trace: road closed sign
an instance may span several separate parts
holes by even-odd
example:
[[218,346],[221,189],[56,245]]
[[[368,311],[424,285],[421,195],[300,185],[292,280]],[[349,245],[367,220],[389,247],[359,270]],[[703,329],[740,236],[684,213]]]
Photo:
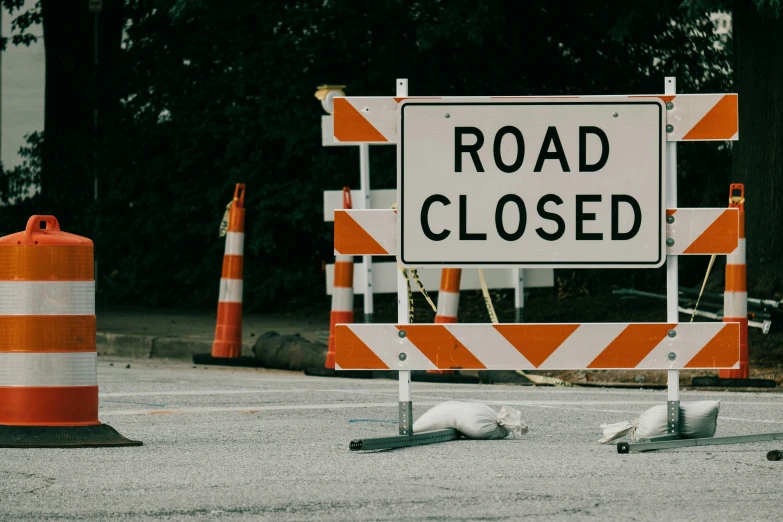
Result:
[[665,261],[665,106],[659,98],[612,97],[403,100],[398,111],[399,262],[408,266],[435,265],[445,266],[500,265],[539,267],[659,267]]

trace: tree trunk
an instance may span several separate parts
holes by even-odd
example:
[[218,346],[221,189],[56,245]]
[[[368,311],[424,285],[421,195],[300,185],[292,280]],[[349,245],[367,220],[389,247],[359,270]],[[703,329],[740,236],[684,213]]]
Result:
[[41,179],[41,212],[55,214],[64,229],[79,233],[86,230],[74,230],[74,218],[86,210],[92,186],[89,182],[89,171],[88,155],[92,132],[92,98],[91,94],[93,34],[92,15],[88,10],[88,3],[83,0],[42,0],[43,26],[46,64],[45,89],[44,140]]
[[783,54],[783,16],[777,19],[762,18],[753,2],[746,0],[734,1],[733,36],[735,48],[735,83],[739,97],[739,140],[733,148],[733,182],[745,183],[748,289],[760,297],[767,297],[783,289],[783,69],[780,65],[780,58]]

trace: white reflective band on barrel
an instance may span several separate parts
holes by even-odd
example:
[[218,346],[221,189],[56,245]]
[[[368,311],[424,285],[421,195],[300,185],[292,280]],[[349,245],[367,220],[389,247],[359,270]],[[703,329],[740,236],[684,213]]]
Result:
[[747,318],[747,292],[724,292],[724,307],[723,318]]
[[226,236],[225,251],[225,255],[243,255],[244,237],[245,234],[242,232],[227,232]]
[[219,300],[221,302],[236,302],[241,303],[243,296],[243,280],[239,279],[220,279]]
[[96,370],[97,358],[97,352],[43,353],[24,353],[13,352],[9,353],[0,353],[0,386],[44,387],[57,386],[97,386]]
[[332,296],[332,304],[331,311],[349,312],[353,312],[353,289],[349,288],[335,287]]
[[746,264],[746,239],[740,238],[738,241],[738,245],[736,250],[732,254],[728,254],[727,257],[726,263],[732,265],[742,265]]
[[1,281],[0,286],[0,315],[95,315],[95,285],[93,281],[43,282],[17,281]]
[[438,293],[437,308],[437,316],[453,317],[457,317],[460,293],[442,291]]

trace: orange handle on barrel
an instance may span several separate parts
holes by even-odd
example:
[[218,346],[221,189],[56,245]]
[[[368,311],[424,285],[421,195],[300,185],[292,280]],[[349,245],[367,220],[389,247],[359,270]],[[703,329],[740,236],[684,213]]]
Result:
[[[33,244],[33,233],[40,230],[40,222],[46,222],[46,230],[60,231],[60,226],[56,217],[52,215],[32,215],[29,219],[27,223],[24,235],[25,244]],[[37,224],[39,228],[35,228]]]

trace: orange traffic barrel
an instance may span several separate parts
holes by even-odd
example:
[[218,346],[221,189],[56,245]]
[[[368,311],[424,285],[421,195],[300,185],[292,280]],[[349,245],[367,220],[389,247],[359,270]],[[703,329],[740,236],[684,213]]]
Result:
[[98,407],[94,259],[93,242],[89,239],[61,231],[55,216],[34,215],[28,221],[25,231],[0,238],[0,447],[57,447],[140,446],[141,442],[129,440],[98,420]]
[[229,213],[229,220],[220,282],[216,330],[212,350],[212,358],[223,358],[240,359],[242,346],[242,314],[243,292],[243,257],[245,230],[245,210],[244,206],[245,190],[245,184],[237,183],[235,189],[234,197]]

